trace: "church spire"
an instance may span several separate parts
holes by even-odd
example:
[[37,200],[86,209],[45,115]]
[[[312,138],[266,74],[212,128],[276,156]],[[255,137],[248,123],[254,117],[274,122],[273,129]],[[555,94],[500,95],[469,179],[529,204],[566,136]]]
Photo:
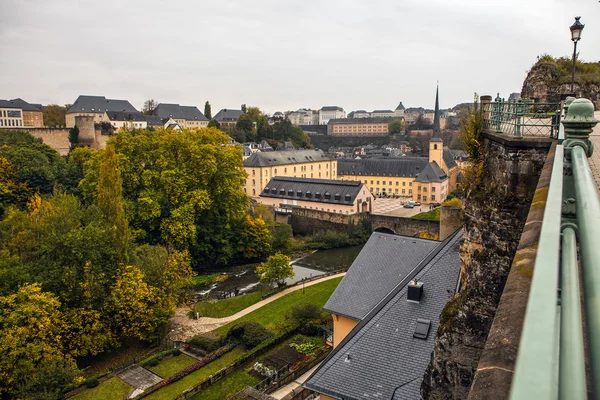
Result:
[[441,135],[440,126],[439,103],[439,82],[436,88],[435,110],[434,113],[434,121],[433,132],[431,141],[433,141],[442,142]]

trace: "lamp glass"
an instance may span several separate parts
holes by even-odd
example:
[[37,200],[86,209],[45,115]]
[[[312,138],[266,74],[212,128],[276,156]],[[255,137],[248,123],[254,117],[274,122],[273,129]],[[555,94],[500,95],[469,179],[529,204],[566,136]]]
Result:
[[572,36],[572,40],[575,41],[579,41],[581,37],[581,35],[582,29],[578,28],[576,28],[571,30]]

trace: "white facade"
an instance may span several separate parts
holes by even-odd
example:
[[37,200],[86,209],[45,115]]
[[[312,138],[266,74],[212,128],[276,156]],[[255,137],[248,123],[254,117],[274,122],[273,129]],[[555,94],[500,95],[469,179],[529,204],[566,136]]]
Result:
[[389,110],[375,110],[369,114],[372,114],[369,116],[374,117],[394,117],[395,115],[395,113],[393,111]]
[[22,127],[24,123],[23,122],[23,114],[21,109],[11,108],[0,108],[0,127]]
[[327,125],[330,119],[335,119],[346,118],[346,112],[342,109],[338,107],[334,108],[335,107],[323,107],[319,112],[319,125]]

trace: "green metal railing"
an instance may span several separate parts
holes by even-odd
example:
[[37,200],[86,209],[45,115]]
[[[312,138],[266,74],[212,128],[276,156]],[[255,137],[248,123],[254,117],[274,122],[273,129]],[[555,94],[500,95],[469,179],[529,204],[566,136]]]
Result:
[[[511,400],[556,399],[586,399],[589,391],[595,399],[600,399],[600,198],[587,160],[594,150],[589,136],[597,122],[594,117],[594,106],[589,100],[568,98],[565,107],[566,115],[556,136],[558,140],[549,188],[525,318],[511,390]],[[592,378],[586,382],[586,359]],[[586,326],[587,335],[583,334]]]
[[506,101],[498,96],[495,101],[484,105],[484,120],[486,128],[496,132],[518,137],[534,136],[543,137],[556,137],[560,125],[561,103],[537,103],[532,100],[526,99],[521,99],[517,101]]

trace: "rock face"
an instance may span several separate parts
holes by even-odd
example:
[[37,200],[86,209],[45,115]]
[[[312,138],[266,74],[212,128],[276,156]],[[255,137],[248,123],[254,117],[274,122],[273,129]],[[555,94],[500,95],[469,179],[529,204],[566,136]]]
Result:
[[465,201],[465,220],[463,240],[461,246],[461,287],[459,292],[442,312],[431,361],[423,380],[421,394],[424,399],[466,399],[475,373],[480,355],[484,347],[524,225],[529,208],[550,144],[549,139],[520,141],[485,132],[483,146],[486,157],[482,182],[467,194]]
[[[570,93],[571,70],[568,66],[568,60],[560,59],[549,61],[542,59],[531,68],[522,86],[521,97],[535,99],[541,102],[559,102],[561,94]],[[594,104],[596,110],[600,110],[600,72],[592,73],[588,73],[576,71],[574,90],[576,97],[582,97],[590,99]],[[594,65],[594,63],[582,63],[583,66],[589,65],[589,69],[596,69],[600,71],[600,66]]]

